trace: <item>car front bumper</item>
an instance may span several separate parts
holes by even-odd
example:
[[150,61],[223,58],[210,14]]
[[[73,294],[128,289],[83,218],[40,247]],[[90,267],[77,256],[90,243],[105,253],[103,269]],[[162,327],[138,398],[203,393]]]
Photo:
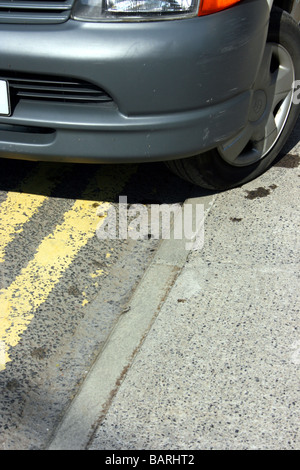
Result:
[[259,66],[268,29],[269,9],[266,0],[247,0],[225,11],[204,17],[170,21],[119,23],[89,23],[70,20],[62,24],[52,25],[1,25],[0,38],[0,77],[10,71],[25,73],[70,77],[90,82],[105,90],[114,100],[109,103],[69,103],[19,99],[10,117],[0,116],[0,157],[12,158],[82,162],[126,162],[166,160],[191,156],[217,146],[231,137],[246,124],[252,95],[252,88]]

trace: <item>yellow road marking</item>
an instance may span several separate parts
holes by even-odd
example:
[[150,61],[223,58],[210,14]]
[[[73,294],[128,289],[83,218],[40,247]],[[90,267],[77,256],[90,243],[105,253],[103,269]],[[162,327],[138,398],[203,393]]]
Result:
[[94,273],[90,273],[90,277],[93,278],[95,278],[101,276],[105,271],[103,269],[99,269]]
[[[18,343],[22,334],[26,329],[33,318],[36,310],[45,302],[53,289],[61,279],[65,271],[74,260],[80,249],[86,245],[89,239],[93,237],[99,223],[99,217],[96,213],[95,199],[91,200],[77,200],[70,211],[66,212],[62,224],[58,225],[53,233],[43,239],[34,257],[20,273],[7,289],[0,290],[0,340],[5,344],[4,363],[0,364],[0,370],[5,368],[5,364],[11,360],[9,356],[9,349]],[[119,172],[108,177],[107,173],[102,176],[101,170],[96,177],[99,197],[99,187],[102,195],[110,197],[118,195],[136,168],[129,166],[125,171]],[[95,183],[92,182],[87,189],[84,196],[95,195]],[[101,202],[101,207],[105,213],[112,204],[111,202]],[[100,220],[104,221],[106,216],[102,216]]]
[[[16,234],[22,232],[26,222],[30,220],[51,193],[53,189],[59,180],[63,175],[67,167],[44,163],[37,166],[37,169],[30,177],[26,179],[16,191],[11,191],[7,193],[7,197],[0,206],[0,263],[3,263],[5,258],[5,250],[7,246],[13,239]],[[37,194],[33,194],[32,191],[37,192]]]

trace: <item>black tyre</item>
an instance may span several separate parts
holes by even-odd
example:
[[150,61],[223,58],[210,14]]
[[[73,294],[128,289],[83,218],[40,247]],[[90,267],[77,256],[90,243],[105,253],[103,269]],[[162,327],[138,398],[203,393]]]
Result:
[[204,188],[222,190],[229,189],[245,183],[257,177],[268,169],[282,148],[293,129],[299,115],[300,105],[293,102],[293,82],[300,79],[300,28],[288,13],[275,7],[271,15],[268,37],[260,71],[254,86],[253,103],[247,126],[233,138],[216,149],[193,157],[167,162],[168,168],[177,175],[186,180]]

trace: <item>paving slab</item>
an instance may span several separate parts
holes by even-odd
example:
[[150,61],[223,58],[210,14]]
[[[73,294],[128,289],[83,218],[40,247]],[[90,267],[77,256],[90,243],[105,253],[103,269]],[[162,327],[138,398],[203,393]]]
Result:
[[296,145],[266,173],[254,181],[240,188],[217,194],[205,221],[205,236],[203,249],[190,251],[184,264],[161,308],[111,401],[86,447],[91,450],[158,450],[259,449],[300,449],[299,376],[300,357],[299,314],[299,221],[300,151],[299,130]]

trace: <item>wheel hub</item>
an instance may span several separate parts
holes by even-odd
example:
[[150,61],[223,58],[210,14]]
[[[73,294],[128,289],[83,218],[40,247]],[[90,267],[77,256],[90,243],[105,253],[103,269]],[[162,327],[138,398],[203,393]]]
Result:
[[267,96],[264,90],[256,90],[254,93],[250,112],[249,119],[250,122],[255,122],[257,121],[261,118],[265,111],[267,106]]

